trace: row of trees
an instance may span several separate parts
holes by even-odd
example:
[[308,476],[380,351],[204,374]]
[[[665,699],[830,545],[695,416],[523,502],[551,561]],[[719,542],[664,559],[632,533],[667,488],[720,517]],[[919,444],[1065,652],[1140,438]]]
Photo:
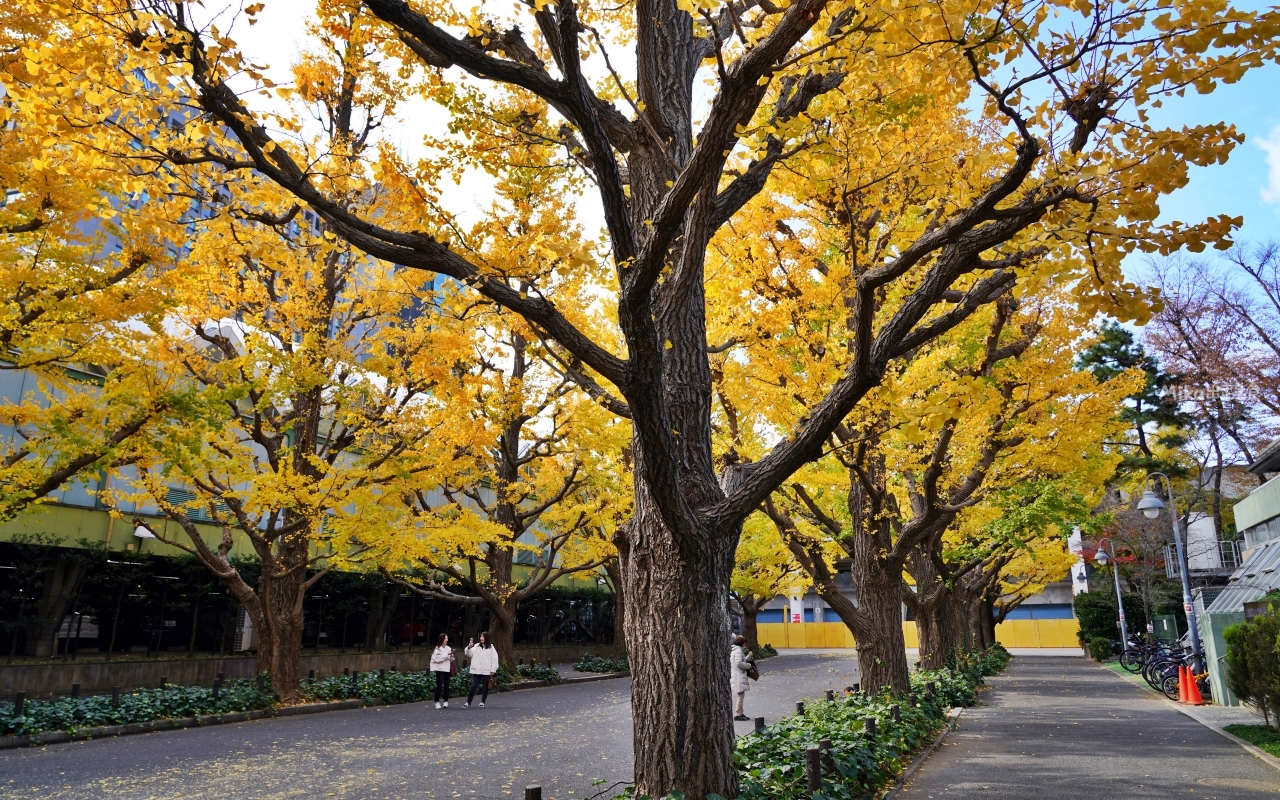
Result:
[[[180,0],[80,0],[6,6],[0,33],[8,184],[17,194],[0,212],[6,237],[5,329],[18,367],[42,383],[6,406],[14,436],[0,478],[11,514],[88,468],[114,472],[108,505],[158,510],[184,532],[151,531],[200,560],[251,614],[263,640],[258,659],[288,699],[296,689],[302,596],[331,569],[380,569],[421,593],[486,605],[500,634],[518,602],[566,571],[606,568],[625,603],[625,637],[631,657],[637,793],[736,796],[724,613],[736,570],[741,601],[757,604],[770,590],[741,576],[812,583],[857,635],[865,684],[906,688],[900,603],[915,609],[929,666],[965,643],[990,641],[993,618],[1062,572],[1064,528],[1085,515],[1122,456],[1105,445],[1142,370],[1103,379],[1073,363],[1097,313],[1143,321],[1156,296],[1121,276],[1126,254],[1227,246],[1233,220],[1158,224],[1158,198],[1185,183],[1189,166],[1221,162],[1241,137],[1223,123],[1157,130],[1145,113],[1190,86],[1205,92],[1276,56],[1278,13],[1240,12],[1219,1],[1175,8],[1159,2],[885,5],[645,2],[603,6],[565,0],[494,9],[385,0],[320,2],[289,85],[276,87],[226,33],[234,21]],[[494,200],[465,224],[448,182],[484,181]],[[412,159],[379,132],[390,126],[423,138],[423,157]],[[262,565],[256,581],[241,573],[232,554],[247,546]],[[845,561],[859,596],[852,604],[831,587]],[[603,215],[603,234],[577,221],[590,195]],[[447,130],[423,120],[422,100],[448,116]],[[526,552],[536,565],[518,584],[511,564]],[[68,364],[102,383],[70,380]]]

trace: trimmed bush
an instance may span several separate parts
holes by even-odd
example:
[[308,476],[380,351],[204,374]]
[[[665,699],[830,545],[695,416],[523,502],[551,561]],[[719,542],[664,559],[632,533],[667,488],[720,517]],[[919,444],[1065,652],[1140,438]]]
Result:
[[557,670],[544,664],[531,663],[516,665],[516,677],[527,680],[540,680],[552,685],[557,685],[564,682],[562,677]]
[[[920,701],[918,707],[885,694],[870,696],[858,693],[834,700],[807,703],[804,715],[786,718],[760,732],[739,738],[734,760],[741,773],[741,797],[745,800],[797,800],[819,796],[808,792],[805,775],[806,749],[825,739],[832,741],[828,757],[835,770],[824,769],[821,798],[860,798],[874,793],[898,775],[907,756],[928,744],[945,723],[947,711],[954,706],[972,705],[985,676],[1001,671],[1010,659],[1006,649],[997,645],[980,654],[959,656],[955,671],[918,672],[911,675],[912,691]],[[867,737],[866,718],[876,719],[875,739]],[[898,703],[902,722],[894,721],[891,707]],[[924,685],[934,683],[936,692],[929,697]]]
[[763,644],[750,648],[751,653],[757,661],[778,655],[778,651],[770,644]]
[[1104,637],[1095,637],[1089,640],[1088,646],[1089,652],[1091,657],[1099,662],[1107,660],[1112,654],[1112,639]]
[[575,670],[581,672],[604,673],[630,672],[628,659],[624,656],[613,658],[607,658],[588,654],[581,657],[574,665]]

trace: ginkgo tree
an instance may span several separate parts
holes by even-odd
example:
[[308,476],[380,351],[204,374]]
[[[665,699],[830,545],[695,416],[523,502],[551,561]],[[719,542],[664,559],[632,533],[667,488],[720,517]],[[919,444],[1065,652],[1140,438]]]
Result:
[[[137,446],[137,457],[127,474],[145,505],[159,509],[180,531],[135,518],[157,538],[192,554],[214,573],[251,617],[257,641],[257,663],[287,703],[298,697],[303,600],[307,589],[333,568],[361,566],[398,530],[400,515],[386,497],[403,479],[451,469],[450,454],[470,444],[477,432],[447,413],[455,396],[466,388],[471,339],[436,320],[434,309],[443,296],[429,276],[369,258],[346,244],[271,182],[230,180],[216,173],[192,173],[189,193],[202,200],[180,268],[173,305],[153,330],[155,369],[195,387],[194,417],[162,420]],[[396,99],[393,90],[367,79],[367,17],[338,13],[317,23],[315,34],[326,47],[304,54],[296,69],[301,100],[316,109],[332,148],[327,157],[339,163],[356,158]],[[348,207],[374,210],[384,199],[355,180],[347,185]],[[233,555],[256,556],[262,567],[253,584],[240,572]],[[207,541],[200,519],[221,528],[222,534]]]
[[[1030,517],[996,506],[994,516],[989,501],[1047,474],[1101,487],[1116,463],[1101,452],[1103,438],[1117,429],[1122,397],[1133,380],[1100,383],[1090,373],[1074,369],[1075,346],[1089,330],[1063,292],[1046,292],[1039,296],[1025,295],[1019,303],[1007,297],[908,358],[833,435],[831,465],[803,472],[765,504],[770,517],[827,602],[855,634],[864,684],[902,692],[909,688],[900,610],[904,602],[916,612],[921,666],[938,669],[961,644],[969,612],[976,598],[985,598],[1009,558],[1039,538],[1050,523],[1024,524]],[[849,559],[857,603],[840,593],[832,566],[832,543],[836,553]],[[967,548],[950,546],[951,560],[942,559],[949,532],[967,525],[978,527]],[[1030,497],[1027,508],[1051,508],[1047,495]],[[1081,501],[1062,513],[1086,517],[1089,509]]]
[[471,440],[457,447],[448,470],[422,473],[428,480],[397,486],[408,506],[408,529],[390,542],[382,557],[384,572],[417,593],[459,604],[483,608],[489,612],[488,634],[503,664],[515,664],[514,637],[519,605],[565,576],[597,572],[617,555],[611,537],[623,509],[627,487],[618,481],[619,456],[630,431],[538,357],[538,347],[521,333],[505,326],[497,313],[483,336],[494,343],[476,357],[479,375],[450,406],[450,415],[468,418]]
[[[510,152],[530,142],[557,142],[584,178],[606,227],[605,249],[612,273],[594,301],[616,325],[616,336],[594,336],[575,297],[560,298],[554,274],[509,275],[492,269],[455,236],[456,211],[441,191],[441,171],[432,159],[402,159],[391,147],[369,149],[361,158],[318,159],[314,141],[253,91],[273,92],[224,33],[182,0],[43,4],[67,35],[34,45],[23,56],[53,66],[81,43],[108,39],[136,46],[103,78],[71,72],[63,86],[102,95],[121,114],[113,130],[178,167],[260,175],[307,204],[328,230],[373,257],[455,279],[522,318],[572,365],[583,385],[630,421],[633,431],[634,515],[619,530],[619,556],[627,596],[647,598],[625,615],[632,669],[636,792],[656,796],[677,788],[693,798],[736,795],[724,609],[742,522],[799,468],[819,457],[832,432],[885,376],[891,362],[963,322],[1021,280],[1057,276],[1085,310],[1114,309],[1119,317],[1145,315],[1148,297],[1123,282],[1120,262],[1138,248],[1165,252],[1225,243],[1234,221],[1159,224],[1158,199],[1185,183],[1190,166],[1220,163],[1241,138],[1216,121],[1169,131],[1151,125],[1146,112],[1189,88],[1205,91],[1275,57],[1279,11],[1240,11],[1220,0],[1172,7],[1160,0],[834,5],[824,0],[742,6],[685,0],[599,6],[566,0],[515,5],[505,15],[468,4],[370,0],[386,75],[407,75],[419,95],[442,104],[461,150],[489,145],[480,135],[499,116],[511,122]],[[930,223],[875,262],[840,262],[835,268],[852,287],[843,363],[810,411],[753,462],[718,471],[713,446],[707,310],[742,301],[710,292],[707,252],[716,236],[761,236],[768,229],[738,227],[736,217],[755,198],[776,192],[775,174],[803,170],[816,189],[824,182],[841,147],[871,143],[883,125],[907,124],[924,98],[973,109],[990,131],[977,150],[954,153],[951,163],[981,161],[959,199],[917,209]],[[834,144],[835,158],[806,156],[824,142],[833,97],[852,114],[881,118],[853,140]],[[54,91],[27,93],[19,100],[51,118],[50,128],[93,152],[97,129],[53,122],[61,118]],[[394,202],[375,210],[350,201],[345,182],[356,171],[367,186],[391,186]],[[181,97],[197,114],[187,125],[155,124],[158,94]],[[807,264],[826,254],[826,231],[802,230]]]
[[[161,413],[181,413],[183,389],[147,369],[148,356],[135,350],[140,338],[130,322],[160,315],[169,299],[168,282],[172,265],[169,246],[182,233],[166,222],[174,205],[163,198],[145,207],[113,184],[101,163],[86,162],[74,148],[58,147],[41,115],[31,116],[7,94],[0,102],[0,230],[0,370],[6,371],[6,394],[0,405],[0,519],[6,519],[45,499],[78,476],[96,472],[122,457],[125,443]],[[24,49],[47,35],[47,19],[25,7],[6,6],[0,13],[0,82],[9,93],[59,80],[23,57]]]

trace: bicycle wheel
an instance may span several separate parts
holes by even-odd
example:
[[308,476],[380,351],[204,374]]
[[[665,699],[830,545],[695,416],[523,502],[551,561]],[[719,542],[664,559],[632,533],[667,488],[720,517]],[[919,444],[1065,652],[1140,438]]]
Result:
[[1127,650],[1120,656],[1120,665],[1126,670],[1132,673],[1137,673],[1141,671],[1145,662],[1143,655],[1140,651],[1134,650]]
[[1161,683],[1160,689],[1168,698],[1175,701],[1179,700],[1179,676],[1175,673],[1165,677]]

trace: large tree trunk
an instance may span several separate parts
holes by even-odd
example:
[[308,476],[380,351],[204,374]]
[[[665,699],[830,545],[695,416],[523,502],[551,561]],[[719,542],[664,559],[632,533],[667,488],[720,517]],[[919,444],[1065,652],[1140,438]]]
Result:
[[514,635],[518,603],[513,594],[505,603],[486,604],[490,614],[490,622],[488,630],[489,639],[498,652],[500,663],[507,666],[515,664],[514,641]]
[[630,604],[625,615],[626,637],[632,674],[632,701],[634,725],[635,783],[637,795],[659,796],[672,789],[682,790],[689,798],[703,798],[712,792],[728,798],[737,797],[737,775],[731,759],[734,742],[729,666],[728,589],[737,537],[699,537],[697,544],[702,550],[697,558],[684,558],[659,520],[649,497],[637,496],[636,515],[627,523],[626,540],[619,546],[626,597],[645,599]]
[[[303,600],[306,588],[306,572],[302,569],[289,570],[283,575],[274,574],[265,564],[257,586],[257,594],[260,599],[261,621],[255,620],[257,643],[256,668],[259,674],[266,673],[284,703],[298,702],[300,682],[299,664],[303,627]],[[299,556],[306,560],[307,536],[288,536],[281,543],[278,555],[281,564],[297,563]]]
[[943,590],[943,594],[919,605],[917,609],[917,626],[919,637],[919,651],[918,668],[926,670],[936,670],[946,668],[949,657],[960,648],[960,634],[955,625],[955,615],[951,606],[949,593]]
[[44,580],[36,616],[23,624],[26,635],[25,654],[40,657],[48,657],[54,654],[56,636],[71,604],[76,588],[84,572],[84,562],[60,555],[55,560]]
[[758,627],[758,613],[761,607],[770,598],[760,598],[747,595],[739,597],[739,603],[743,610],[742,620],[743,634],[748,648],[759,648]]
[[[837,614],[854,635],[861,685],[869,691],[875,692],[886,688],[896,696],[904,695],[910,689],[908,664],[905,650],[899,585],[901,578],[891,579],[879,568],[859,568],[855,558],[854,581],[858,593],[856,605],[827,582],[815,583],[819,594]],[[866,536],[868,543],[875,540]]]
[[622,655],[626,653],[625,616],[625,595],[623,591],[623,583],[620,563],[615,559],[603,565],[614,593],[614,610],[613,614],[614,624],[614,645]]

